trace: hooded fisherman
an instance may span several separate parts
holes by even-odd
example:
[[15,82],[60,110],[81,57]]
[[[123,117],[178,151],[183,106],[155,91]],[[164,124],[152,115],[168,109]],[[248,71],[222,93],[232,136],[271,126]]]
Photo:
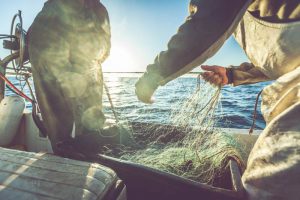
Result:
[[243,175],[242,180],[249,199],[265,200],[282,199],[299,199],[300,193],[300,83],[300,4],[299,0],[292,0],[288,1],[276,0],[192,0],[189,7],[190,15],[184,24],[179,28],[178,33],[171,38],[167,50],[160,53],[152,64],[148,66],[146,71],[136,84],[136,93],[139,99],[146,103],[152,103],[151,97],[157,88],[186,73],[200,65],[216,53],[228,37],[233,34],[248,56],[251,63],[244,63],[239,66],[233,66],[226,68],[219,66],[201,66],[205,71],[202,78],[215,85],[224,85],[231,84],[235,85],[248,84],[271,80],[276,80],[264,89],[262,95],[262,112],[267,124],[265,129],[257,141],[249,157],[246,171]]
[[[53,150],[57,154],[64,156],[73,157],[78,153],[100,152],[103,145],[116,142],[117,138],[116,129],[104,129],[105,116],[102,112],[103,76],[102,74],[101,63],[106,59],[109,54],[111,45],[111,37],[109,19],[106,8],[97,0],[48,0],[45,4],[42,10],[35,19],[28,33],[28,41],[30,61],[32,65],[32,70],[36,94],[46,131],[51,141]],[[71,136],[74,122],[75,124],[75,140]]]

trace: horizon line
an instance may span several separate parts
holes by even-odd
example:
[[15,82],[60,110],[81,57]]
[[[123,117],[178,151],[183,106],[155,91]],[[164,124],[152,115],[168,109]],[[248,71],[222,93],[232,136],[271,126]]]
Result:
[[[110,71],[112,72],[107,71],[103,71],[103,73],[144,73],[144,71],[140,72],[116,72]],[[201,72],[187,72],[189,73],[185,73],[188,74],[197,74]]]

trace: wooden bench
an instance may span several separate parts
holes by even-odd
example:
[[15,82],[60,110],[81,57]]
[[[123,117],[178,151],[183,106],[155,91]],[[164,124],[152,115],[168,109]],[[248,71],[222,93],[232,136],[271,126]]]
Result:
[[44,200],[42,199],[49,200],[59,199],[68,200],[89,200],[112,199],[126,199],[126,190],[124,184],[119,179],[114,171],[99,164],[78,161],[67,159],[44,153],[32,153],[21,151],[0,148],[0,199],[13,200],[17,199],[28,200]]

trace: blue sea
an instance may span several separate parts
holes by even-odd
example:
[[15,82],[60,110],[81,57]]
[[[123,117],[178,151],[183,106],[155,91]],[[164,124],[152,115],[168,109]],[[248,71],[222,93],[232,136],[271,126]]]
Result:
[[[160,123],[166,124],[170,123],[170,115],[176,103],[187,99],[196,89],[198,80],[195,75],[187,75],[170,82],[157,90],[154,97],[156,101],[149,106],[138,101],[135,95],[135,90],[134,85],[141,74],[133,73],[105,73],[104,76],[116,111],[119,118],[125,119],[129,121],[141,122]],[[236,128],[249,129],[252,124],[252,117],[257,94],[270,83],[266,82],[257,84],[240,86],[235,87],[229,86],[225,86],[222,90],[221,100],[222,108],[222,112],[218,110],[217,114],[223,119],[218,122],[219,127]],[[103,99],[104,112],[107,118],[113,118],[113,116],[108,99],[104,92]],[[266,126],[260,111],[260,102],[259,100],[258,113],[256,124],[256,129],[262,129]],[[13,83],[20,88],[23,85],[19,81],[12,77],[10,77]],[[25,87],[24,90],[27,95],[30,95],[28,88]],[[31,110],[31,105],[27,101],[26,107]],[[5,95],[12,95],[13,93],[7,90]]]

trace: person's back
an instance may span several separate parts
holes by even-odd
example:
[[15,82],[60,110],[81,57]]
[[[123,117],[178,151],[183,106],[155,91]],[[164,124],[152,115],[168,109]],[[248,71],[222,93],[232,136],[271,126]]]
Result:
[[33,75],[36,93],[46,129],[51,141],[55,153],[62,153],[57,147],[57,143],[67,141],[71,139],[71,133],[73,129],[73,123],[75,123],[77,137],[83,133],[98,132],[103,128],[105,118],[102,112],[102,100],[103,80],[101,68],[101,63],[105,60],[109,53],[110,49],[110,28],[108,14],[104,6],[97,0],[49,0],[45,4],[42,10],[37,16],[29,31],[29,52],[33,70]]

